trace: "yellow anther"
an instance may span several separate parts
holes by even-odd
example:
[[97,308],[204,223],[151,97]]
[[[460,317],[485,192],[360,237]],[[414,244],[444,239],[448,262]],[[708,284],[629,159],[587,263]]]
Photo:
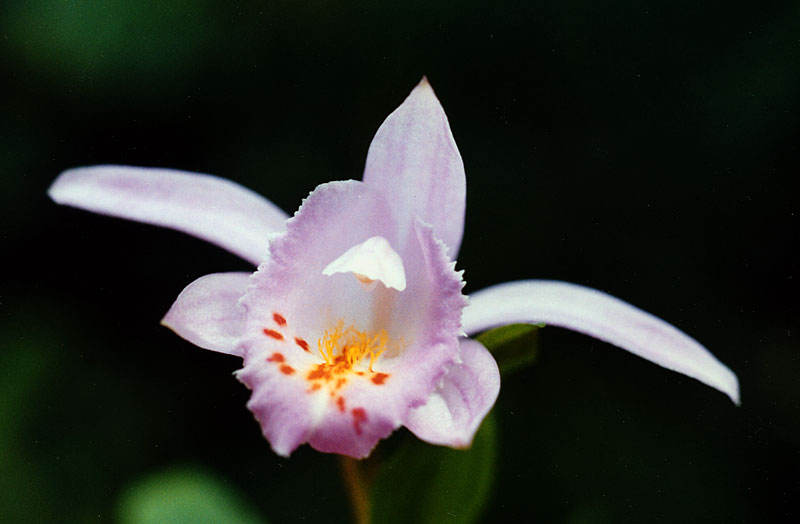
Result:
[[358,330],[354,326],[344,327],[344,321],[339,321],[333,328],[326,330],[322,337],[318,340],[318,351],[328,365],[340,365],[347,368],[351,368],[369,355],[370,361],[369,368],[371,372],[375,361],[387,348],[390,342],[389,338],[385,330],[381,330],[375,334]]

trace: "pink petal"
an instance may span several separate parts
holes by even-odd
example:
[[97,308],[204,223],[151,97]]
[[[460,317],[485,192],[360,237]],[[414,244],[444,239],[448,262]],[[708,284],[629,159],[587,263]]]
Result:
[[657,364],[696,379],[727,394],[735,403],[739,405],[739,387],[736,375],[720,362],[705,348],[696,341],[671,325],[656,317],[605,293],[578,285],[563,282],[531,280],[507,283],[484,289],[470,296],[470,305],[463,311],[462,324],[466,333],[471,334],[488,328],[511,323],[542,322],[584,333],[627,350]]
[[246,310],[238,303],[244,294],[251,276],[247,273],[218,273],[203,276],[187,286],[180,294],[163,319],[162,324],[171,329],[180,336],[199,347],[233,355],[243,356],[238,345],[243,333]]
[[[356,458],[364,458],[368,456],[380,440],[387,437],[401,425],[401,413],[407,409],[403,404],[403,387],[396,375],[388,372],[389,378],[379,386],[367,378],[351,379],[345,387],[325,404],[313,426],[307,442],[318,451],[342,454]],[[377,368],[383,371],[390,371],[385,368]]]
[[403,103],[386,119],[377,132],[369,148],[363,181],[383,192],[390,201],[401,228],[401,245],[411,232],[412,217],[418,216],[433,226],[435,235],[445,243],[451,260],[457,254],[463,234],[466,190],[464,167],[445,114],[428,81],[424,78]]
[[[396,227],[384,195],[360,181],[324,183],[311,194],[287,225],[287,233],[270,244],[270,259],[257,270],[242,302],[249,312],[242,344],[245,349],[245,367],[238,377],[254,391],[250,406],[276,453],[287,454],[305,441],[317,450],[359,457],[367,456],[379,440],[401,425],[409,409],[425,402],[450,364],[457,358],[461,310],[466,300],[461,293],[462,282],[430,227],[418,222],[413,239],[401,253],[408,285],[401,291],[381,285],[365,286],[350,274],[323,274],[326,267],[351,248],[379,235],[391,246],[398,244]],[[370,369],[368,360],[340,375],[323,377],[320,365],[325,362],[318,351],[318,341],[338,323],[371,334],[384,329],[391,343]]]
[[[313,352],[305,352],[294,343],[295,337],[303,338],[303,330],[293,330],[294,318],[287,317],[287,325],[280,329],[274,326],[274,331],[283,335],[281,341],[264,335],[251,337],[246,341],[245,366],[236,376],[253,392],[248,407],[261,425],[262,431],[276,453],[288,457],[300,444],[309,443],[318,451],[338,453],[358,458],[366,457],[380,439],[384,438],[400,425],[399,416],[392,408],[391,402],[394,398],[383,385],[372,383],[374,375],[367,373],[363,376],[346,375],[346,383],[339,389],[330,389],[326,384],[320,389],[313,389],[318,382],[311,379],[321,360],[318,355],[315,341],[309,343]],[[393,381],[390,375],[387,385]]]
[[271,355],[259,355],[266,362],[275,366],[256,365],[254,356],[250,363],[237,373],[237,378],[254,392],[246,405],[259,421],[264,436],[269,442],[274,452],[280,456],[287,457],[301,444],[307,441],[308,435],[314,422],[313,398],[306,393],[306,384],[301,380],[296,380],[286,375],[282,376],[277,370],[282,366],[292,366],[275,362],[267,362]]
[[409,245],[417,249],[404,254],[409,280],[406,292],[400,293],[394,308],[392,319],[393,325],[402,326],[408,339],[417,342],[407,348],[395,364],[409,394],[405,404],[416,406],[425,402],[450,364],[458,359],[461,311],[466,304],[466,299],[462,293],[464,283],[461,278],[463,272],[455,272],[455,263],[449,261],[444,244],[436,238],[432,227],[417,220],[414,224],[416,242]]
[[499,392],[500,384],[500,374],[496,363],[488,350],[477,341],[466,339],[461,339],[461,364],[452,364],[437,390],[429,397],[427,403],[411,410],[404,423],[417,437],[432,444],[463,448],[469,446],[482,421],[494,404]]
[[228,250],[257,265],[265,258],[267,251],[267,235],[284,230],[287,215],[268,200],[237,184],[222,178],[167,169],[118,166],[94,166],[71,169],[63,172],[50,187],[48,194],[58,203],[108,215],[171,228],[193,235]]

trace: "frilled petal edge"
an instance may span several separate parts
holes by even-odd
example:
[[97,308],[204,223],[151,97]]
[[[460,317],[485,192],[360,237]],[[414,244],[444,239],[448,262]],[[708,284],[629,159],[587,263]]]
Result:
[[251,275],[247,273],[232,272],[212,274],[201,277],[190,284],[181,292],[163,319],[161,323],[186,340],[202,348],[233,355],[242,356],[238,343],[244,331],[246,311],[239,303],[246,290]]
[[184,172],[170,169],[105,165],[70,169],[62,173],[49,188],[48,194],[55,202],[107,215],[175,229],[202,239],[225,249],[257,265],[264,259],[268,251],[267,238],[269,234],[283,231],[287,215],[276,206],[261,196],[231,181],[214,176]]
[[419,438],[432,444],[463,448],[469,446],[481,423],[496,401],[500,387],[500,374],[496,363],[487,349],[476,340],[462,339],[460,343],[461,355],[461,363],[452,365],[438,387],[425,404],[411,410],[403,424]]
[[718,360],[704,347],[692,338],[666,322],[623,301],[597,290],[564,282],[531,280],[506,283],[481,290],[470,296],[470,305],[463,310],[462,326],[467,335],[500,325],[524,322],[542,322],[580,332],[620,347],[664,367],[694,378],[725,393],[738,405],[740,400],[738,379],[735,374]]

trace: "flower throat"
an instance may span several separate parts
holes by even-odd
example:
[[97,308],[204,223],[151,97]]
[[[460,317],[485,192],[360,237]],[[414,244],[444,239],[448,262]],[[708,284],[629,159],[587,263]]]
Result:
[[318,341],[318,351],[327,364],[331,366],[340,366],[349,369],[364,359],[369,357],[369,371],[373,371],[373,366],[376,359],[387,349],[390,342],[388,334],[382,329],[376,333],[371,333],[358,330],[352,325],[345,327],[344,322],[340,320],[332,329],[328,329]]

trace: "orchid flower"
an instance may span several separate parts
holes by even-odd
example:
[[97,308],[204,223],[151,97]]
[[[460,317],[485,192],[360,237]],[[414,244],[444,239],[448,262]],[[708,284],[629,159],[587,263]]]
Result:
[[468,336],[509,323],[544,323],[588,334],[717,388],[739,403],[738,378],[695,340],[665,322],[605,293],[569,283],[535,280],[505,283],[474,293],[467,302],[461,273],[454,268],[463,233],[466,190],[464,168],[443,109],[425,78],[380,127],[369,148],[363,179],[324,183],[312,191],[291,219],[272,203],[233,182],[216,177],[164,169],[111,166],[78,167],[60,174],[48,193],[58,203],[184,231],[226,249],[259,266],[255,273],[220,273],[203,276],[183,289],[162,323],[198,347],[242,357],[244,366],[236,375],[253,392],[248,404],[275,453],[286,457],[304,442],[321,451],[362,458],[401,425],[426,442],[465,448],[497,398],[501,381],[497,366],[487,349]]

